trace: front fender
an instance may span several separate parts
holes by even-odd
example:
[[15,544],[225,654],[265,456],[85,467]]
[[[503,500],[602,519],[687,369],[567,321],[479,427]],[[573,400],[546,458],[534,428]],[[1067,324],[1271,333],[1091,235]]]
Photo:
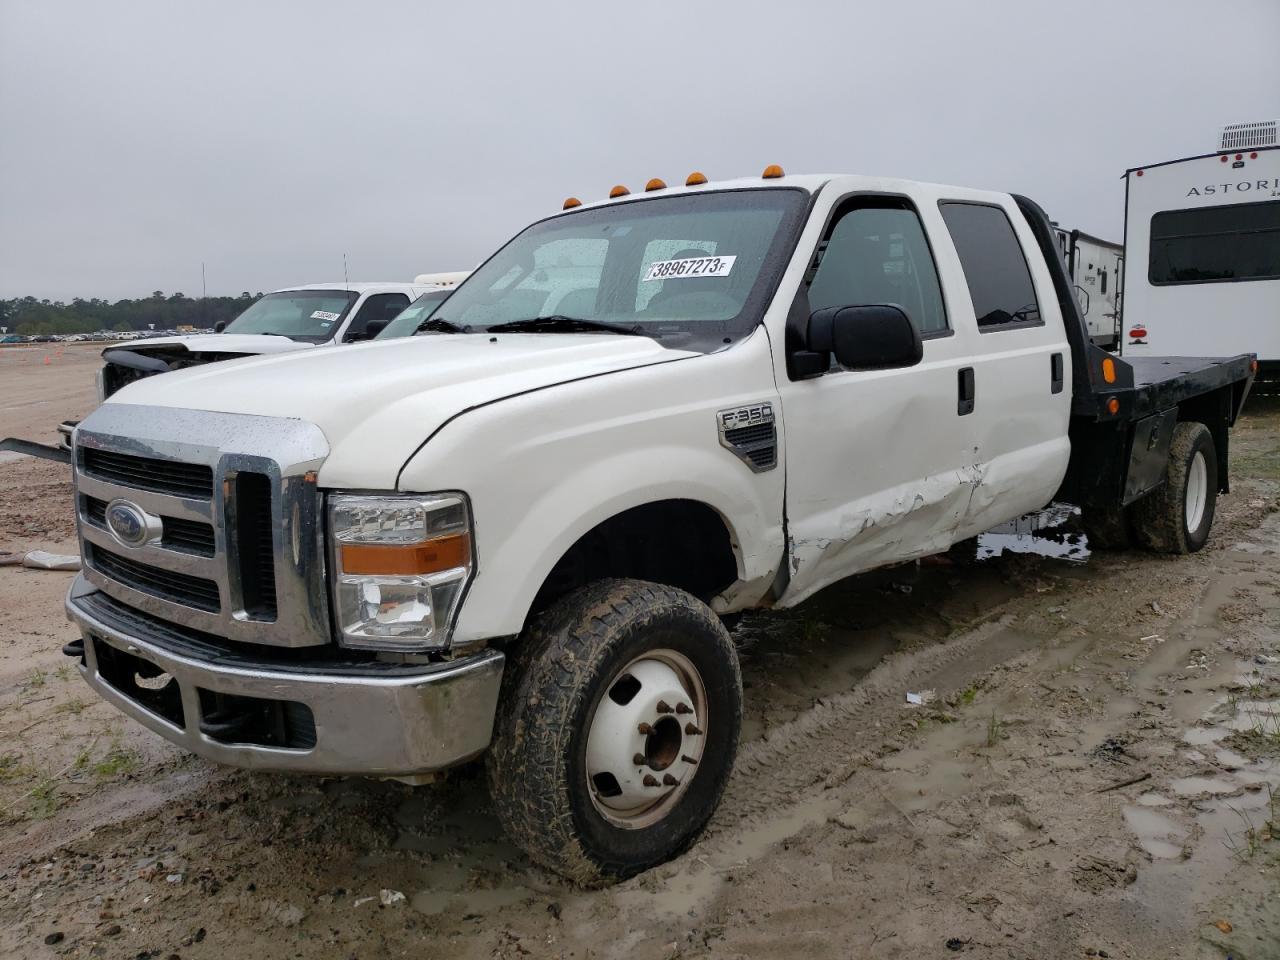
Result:
[[630,508],[666,499],[697,500],[714,509],[726,523],[738,566],[738,582],[716,602],[723,613],[750,605],[766,592],[784,556],[781,416],[779,420],[779,467],[757,474],[719,444],[716,416],[718,410],[768,400],[776,404],[767,338],[762,330],[732,350],[679,362],[634,369],[550,388],[475,409],[449,423],[405,465],[399,488],[406,491],[458,489],[470,495],[475,521],[477,572],[454,631],[455,646],[520,633],[541,584],[561,557],[592,527]]

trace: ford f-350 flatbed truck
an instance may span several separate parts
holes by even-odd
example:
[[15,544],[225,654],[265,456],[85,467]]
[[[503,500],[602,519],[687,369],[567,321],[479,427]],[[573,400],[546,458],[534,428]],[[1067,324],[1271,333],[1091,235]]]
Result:
[[145,726],[211,760],[255,769],[416,779],[485,754],[496,811],[511,836],[538,861],[586,884],[624,877],[671,858],[695,838],[720,800],[739,741],[742,689],[735,650],[721,617],[752,607],[791,607],[839,578],[928,555],[1059,498],[1081,505],[1093,545],[1189,552],[1204,546],[1227,478],[1228,432],[1252,383],[1253,358],[1124,361],[1091,344],[1045,214],[1029,200],[1006,194],[864,176],[787,176],[772,167],[759,179],[649,186],[586,206],[571,198],[561,213],[529,226],[487,261],[407,340],[233,361],[140,381],[111,396],[73,432],[75,497],[84,564],[65,605],[83,637],[65,647],[92,688]]

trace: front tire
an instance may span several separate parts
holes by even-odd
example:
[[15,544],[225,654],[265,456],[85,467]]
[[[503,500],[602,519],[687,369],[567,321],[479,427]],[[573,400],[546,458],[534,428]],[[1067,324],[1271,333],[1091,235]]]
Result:
[[1175,427],[1170,446],[1165,484],[1133,504],[1135,532],[1146,547],[1157,552],[1184,554],[1198,551],[1206,544],[1213,522],[1218,488],[1217,457],[1212,435],[1204,424],[1197,422],[1178,422]]
[[716,809],[731,770],[741,726],[741,676],[734,647],[724,626],[707,606],[681,590],[642,581],[610,579],[586,586],[559,601],[531,630],[509,665],[486,769],[496,811],[509,836],[535,860],[578,883],[591,885],[623,879],[670,859],[690,844]]

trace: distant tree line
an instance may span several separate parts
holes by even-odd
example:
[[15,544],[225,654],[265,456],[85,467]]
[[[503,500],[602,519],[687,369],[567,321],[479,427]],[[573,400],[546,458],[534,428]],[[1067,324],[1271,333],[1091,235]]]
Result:
[[188,298],[180,292],[167,296],[161,291],[155,291],[150,297],[115,301],[75,298],[69,303],[25,297],[0,301],[0,326],[8,327],[8,332],[27,336],[51,334],[89,333],[104,330],[120,332],[171,329],[187,325],[199,328],[212,328],[219,320],[229,322],[264,294],[243,292],[237,297]]

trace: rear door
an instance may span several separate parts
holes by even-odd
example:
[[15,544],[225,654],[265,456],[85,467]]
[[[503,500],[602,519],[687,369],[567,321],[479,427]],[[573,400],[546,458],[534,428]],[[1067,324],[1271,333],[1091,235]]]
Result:
[[[959,264],[945,239],[946,262],[936,261],[934,237],[946,231],[932,197],[914,200],[901,194],[858,192],[836,200],[810,264],[797,303],[804,316],[825,307],[882,304],[899,305],[914,322],[923,339],[923,361],[902,369],[851,371],[835,365],[813,379],[779,378],[787,461],[786,511],[790,558],[789,583],[780,604],[795,604],[828,583],[876,566],[945,550],[966,518],[977,467],[977,437],[960,395],[976,334],[967,335],[973,322],[948,311],[951,288],[959,285]],[[939,266],[950,280],[946,299],[939,278]]]
[[1064,477],[1069,457],[1070,352],[1050,275],[1026,222],[1012,200],[993,202],[984,194],[983,199],[943,198],[938,206],[962,268],[969,305],[977,324],[978,342],[973,352],[974,404],[969,426],[975,430],[981,472],[963,528],[966,537],[1047,504]]

